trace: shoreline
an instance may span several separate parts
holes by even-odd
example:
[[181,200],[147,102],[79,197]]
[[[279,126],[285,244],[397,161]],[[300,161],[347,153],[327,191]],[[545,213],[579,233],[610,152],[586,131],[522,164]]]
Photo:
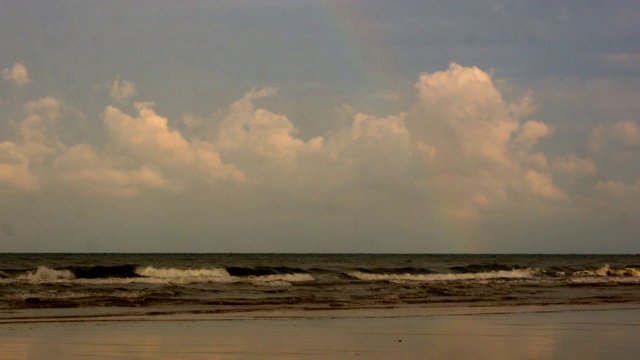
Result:
[[442,358],[508,359],[521,358],[552,359],[569,357],[587,359],[606,358],[635,359],[640,348],[636,335],[640,329],[640,306],[618,304],[618,306],[574,306],[569,309],[533,307],[511,311],[484,308],[428,309],[421,308],[297,311],[284,310],[249,313],[186,313],[174,314],[151,313],[111,317],[48,318],[49,321],[17,321],[0,323],[0,358],[30,358],[79,359],[92,357],[169,359],[246,358],[397,358],[401,359]]
[[4,324],[69,322],[152,321],[215,321],[222,320],[301,319],[386,318],[482,315],[494,315],[544,313],[619,311],[640,311],[640,303],[612,303],[610,304],[582,304],[570,305],[562,304],[494,306],[460,304],[448,305],[415,305],[355,308],[292,308],[252,309],[240,308],[223,310],[212,307],[177,307],[173,306],[141,308],[133,307],[108,307],[29,309],[0,310],[0,327]]

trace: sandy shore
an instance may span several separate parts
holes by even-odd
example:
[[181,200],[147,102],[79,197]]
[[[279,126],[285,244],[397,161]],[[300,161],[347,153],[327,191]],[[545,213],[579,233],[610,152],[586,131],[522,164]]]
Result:
[[328,359],[341,358],[418,359],[636,359],[640,350],[640,309],[618,307],[576,310],[538,309],[498,314],[493,311],[424,311],[413,309],[351,311],[289,311],[243,314],[186,314],[95,317],[35,317],[30,320],[19,316],[3,316],[0,325],[0,359],[67,359],[90,358],[153,359],[231,359],[264,358],[291,359],[307,358]]

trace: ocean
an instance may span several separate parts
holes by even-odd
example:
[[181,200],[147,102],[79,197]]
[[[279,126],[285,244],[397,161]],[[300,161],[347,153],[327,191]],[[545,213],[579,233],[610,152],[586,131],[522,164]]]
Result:
[[0,254],[0,318],[13,317],[17,312],[35,314],[42,309],[74,309],[85,314],[102,314],[114,309],[133,309],[150,313],[158,311],[165,313],[192,311],[219,313],[283,310],[316,310],[421,307],[495,307],[563,305],[640,304],[640,255],[518,255],[488,254],[484,255],[446,254],[113,254],[16,254]]

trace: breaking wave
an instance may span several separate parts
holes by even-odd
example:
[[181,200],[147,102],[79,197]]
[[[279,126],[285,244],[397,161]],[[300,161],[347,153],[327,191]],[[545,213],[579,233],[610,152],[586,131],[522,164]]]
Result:
[[36,270],[28,271],[13,278],[4,277],[0,279],[3,283],[12,282],[23,282],[35,284],[49,283],[72,282],[91,284],[121,284],[138,283],[171,284],[216,283],[232,283],[245,282],[257,285],[280,286],[287,286],[293,283],[315,281],[314,277],[308,273],[296,272],[288,272],[296,269],[283,268],[267,269],[248,269],[232,268],[233,276],[227,268],[220,268],[181,269],[173,268],[137,267],[133,265],[76,267],[64,269],[52,269],[45,266],[39,266]]
[[640,269],[633,267],[627,267],[619,269],[613,269],[608,265],[606,265],[601,267],[594,270],[583,270],[574,272],[572,276],[583,277],[612,277],[610,276],[619,277],[640,277]]
[[75,275],[71,271],[67,270],[59,270],[51,269],[45,266],[40,266],[34,271],[29,271],[24,274],[17,277],[17,280],[23,280],[30,283],[56,282],[75,279]]
[[640,303],[637,292],[640,287],[640,256],[522,255],[385,255],[349,254],[345,255],[289,254],[29,254],[18,255],[0,253],[0,309],[132,307],[153,307],[172,308],[181,311],[191,306],[214,312],[295,308],[306,309],[351,308],[424,304],[469,304],[506,306],[513,305]]
[[406,273],[402,274],[376,273],[371,273],[359,271],[355,271],[346,273],[350,277],[365,281],[386,281],[391,282],[414,281],[446,281],[469,280],[481,280],[507,278],[511,279],[518,278],[529,278],[538,273],[538,270],[530,268],[524,269],[503,270],[475,273],[438,273],[416,274]]
[[137,273],[147,278],[164,279],[172,283],[188,283],[211,282],[229,283],[240,282],[250,282],[255,284],[274,285],[288,285],[291,283],[312,281],[316,280],[310,274],[304,273],[278,273],[274,270],[269,272],[265,270],[251,271],[253,269],[247,269],[243,272],[244,276],[231,274],[238,274],[241,272],[228,269],[239,269],[237,268],[217,268],[185,269],[145,267],[137,270]]
[[230,275],[225,268],[197,269],[186,269],[164,268],[157,268],[150,266],[146,267],[136,269],[137,274],[146,277],[162,278],[171,279],[208,279],[213,281],[218,280],[223,280],[230,277]]

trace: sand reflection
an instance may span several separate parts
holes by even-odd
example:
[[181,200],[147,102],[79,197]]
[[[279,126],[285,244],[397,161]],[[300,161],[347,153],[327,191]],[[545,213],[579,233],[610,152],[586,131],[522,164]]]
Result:
[[281,359],[318,358],[438,358],[511,359],[602,358],[635,359],[638,351],[637,334],[640,329],[640,310],[612,310],[606,311],[564,312],[491,315],[452,315],[395,317],[385,318],[382,311],[375,317],[231,319],[172,319],[136,321],[0,324],[0,357],[17,359],[64,358],[96,358],[210,359],[275,357]]

